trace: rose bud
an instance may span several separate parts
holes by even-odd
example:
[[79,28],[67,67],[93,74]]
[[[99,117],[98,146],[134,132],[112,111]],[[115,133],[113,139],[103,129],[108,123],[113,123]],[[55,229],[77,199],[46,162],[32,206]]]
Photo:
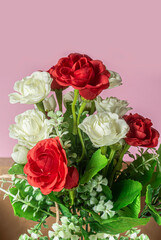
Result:
[[77,169],[73,166],[72,167],[68,167],[68,173],[66,178],[66,182],[64,188],[69,189],[70,189],[74,188],[78,186],[79,178],[79,174]]

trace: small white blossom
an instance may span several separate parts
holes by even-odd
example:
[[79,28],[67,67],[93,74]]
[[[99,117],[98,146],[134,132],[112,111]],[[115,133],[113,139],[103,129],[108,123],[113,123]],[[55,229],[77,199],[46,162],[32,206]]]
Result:
[[142,234],[139,236],[139,240],[150,240],[148,236],[144,234]]
[[104,185],[107,186],[108,182],[108,181],[105,177],[104,179],[102,175],[97,175],[99,176],[96,176],[95,180],[97,183],[95,187],[97,192],[101,192],[102,190],[102,186],[100,185]]
[[31,237],[34,239],[38,239],[40,236],[40,234],[37,234],[33,232],[32,234],[31,232]]
[[93,208],[94,212],[99,213],[101,214],[101,218],[104,219],[112,218],[115,214],[115,211],[111,210],[113,209],[113,202],[110,200],[109,200],[106,202],[103,201],[105,200],[103,197],[103,200],[100,200],[97,205],[96,204]]
[[69,220],[66,216],[62,216],[64,217],[61,217],[61,221],[63,225],[64,224],[67,225],[70,221]]
[[114,236],[115,237],[119,237],[119,235],[112,235],[104,233],[96,233],[98,234],[93,234],[89,236],[89,239],[92,240],[102,239],[115,240]]
[[138,234],[139,234],[141,230],[136,228],[131,228],[133,229],[128,230],[126,233],[127,236],[132,239],[136,239]]
[[37,71],[37,72],[32,73],[30,76],[24,78],[20,81],[17,81],[14,86],[14,90],[18,93],[13,93],[9,95],[10,99],[10,103],[14,104],[15,103],[20,103],[33,104],[38,103],[45,99],[45,98],[49,93],[51,89],[51,84],[53,80],[49,74],[50,73]]
[[94,205],[98,203],[98,201],[95,197],[91,197],[90,200],[90,205]]
[[88,135],[90,139],[94,146],[98,148],[104,146],[109,146],[114,144],[118,142],[123,138],[125,138],[126,135],[129,130],[129,126],[128,125],[125,121],[124,119],[120,119],[118,115],[116,113],[102,112],[103,113],[98,113],[85,118],[81,124],[79,124],[79,128]]
[[61,223],[63,224],[59,225],[58,223],[54,223],[52,226],[52,227],[54,231],[49,231],[48,234],[50,238],[54,240],[57,239],[67,239],[78,240],[79,238],[79,236],[73,233],[81,233],[81,230],[79,226],[77,225],[78,221],[73,215],[70,220],[68,218],[64,216],[64,217],[61,218]]
[[113,71],[109,71],[111,75],[110,74],[109,82],[110,84],[109,89],[122,85],[122,81],[121,76],[117,73]]
[[37,144],[41,140],[49,138],[49,134],[50,134],[53,128],[52,124],[50,122],[42,112],[38,110],[28,110],[23,113],[16,116],[15,119],[16,124],[12,124],[9,129],[10,131],[10,137],[16,139],[18,139],[20,145],[23,145],[30,149]]
[[98,96],[95,101],[96,108],[97,112],[108,112],[115,113],[119,115],[121,117],[127,113],[127,111],[131,110],[133,108],[129,107],[128,106],[128,102],[124,100],[120,100],[114,97],[110,97],[110,98],[103,99],[99,96]]
[[20,240],[29,240],[31,238],[26,234],[24,234],[20,236],[19,239]]

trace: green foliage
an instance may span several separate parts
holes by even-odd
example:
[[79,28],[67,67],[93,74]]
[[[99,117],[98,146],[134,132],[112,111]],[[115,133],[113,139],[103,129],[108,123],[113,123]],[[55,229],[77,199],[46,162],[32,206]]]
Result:
[[161,184],[161,144],[159,148],[157,151],[158,155],[158,159],[156,171],[153,173],[150,183],[153,189],[154,188],[158,188]]
[[15,164],[12,165],[12,166],[8,171],[9,174],[16,174],[16,175],[20,174],[24,174],[24,170],[22,169],[24,169],[24,165],[15,163]]
[[[138,181],[144,186],[145,186],[148,184],[152,177],[155,167],[157,163],[157,155],[150,153],[149,154],[146,150],[142,155],[137,155],[137,157],[121,174],[119,178],[119,180],[126,179],[130,179]],[[130,156],[132,156],[131,154]]]
[[89,236],[87,235],[90,235],[86,232],[88,231],[86,231],[81,227],[80,226],[82,234],[82,235],[84,238],[84,240],[89,240]]
[[28,220],[38,221],[40,219],[44,216],[44,214],[48,216],[51,215],[50,212],[50,207],[52,206],[52,202],[50,201],[49,200],[48,196],[43,195],[40,191],[39,189],[35,189],[28,184],[26,180],[22,179],[23,180],[17,179],[15,181],[15,187],[13,187],[9,190],[11,195],[10,196],[10,200],[13,207],[14,213],[17,216],[26,218]]
[[73,216],[72,215],[68,208],[65,206],[64,205],[60,199],[53,193],[55,192],[52,192],[48,195],[51,201],[58,203],[61,213],[62,211],[63,216],[69,217]]
[[[28,220],[38,221],[43,215],[43,213],[39,211],[37,211],[37,207],[31,204],[28,200],[28,199],[23,198],[19,193],[19,198],[15,196],[18,194],[18,189],[14,188],[11,188],[10,191],[10,193],[16,197],[16,198],[14,198],[10,196],[10,200],[13,207],[14,212],[15,216],[23,217],[24,218]],[[16,199],[16,201],[14,200]]]
[[119,182],[117,182],[114,186],[112,190],[114,203],[114,207],[113,210],[115,210],[115,211],[127,206],[128,205],[132,203],[140,193],[142,189],[142,185],[138,181],[134,181],[129,179],[127,180],[123,180]]
[[48,196],[50,199],[50,200],[59,204],[62,204],[62,202],[59,197],[58,197],[53,193],[55,192],[51,192]]
[[142,196],[138,195],[134,200],[132,203],[125,207],[119,210],[119,215],[122,216],[126,217],[137,218],[140,212],[141,206],[141,199],[140,197]]
[[[152,187],[150,186],[152,185],[148,185],[147,188],[146,196],[146,200],[145,201],[147,205],[146,207],[147,207],[149,212],[158,224],[161,225],[161,217],[158,211],[157,210],[155,205],[153,205],[153,193],[154,191]],[[161,208],[161,206],[158,207]]]
[[142,225],[146,225],[149,221],[151,219],[147,218],[137,218],[123,217],[119,217],[117,218],[113,218],[105,220],[100,219],[102,220],[100,222],[96,221],[91,222],[90,225],[94,231],[98,232],[102,232],[111,234],[115,234],[122,233],[134,227]]
[[109,160],[105,157],[107,156],[101,154],[101,150],[99,148],[92,156],[85,170],[85,172],[81,179],[80,178],[80,183],[83,184],[87,183],[90,179],[91,179],[101,170],[106,166]]
[[112,193],[111,189],[107,186],[102,185],[103,192],[106,197],[108,200],[112,200]]

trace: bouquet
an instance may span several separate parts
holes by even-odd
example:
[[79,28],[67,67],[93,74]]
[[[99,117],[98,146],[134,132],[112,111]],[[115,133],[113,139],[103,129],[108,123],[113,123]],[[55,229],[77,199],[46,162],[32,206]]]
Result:
[[[113,71],[108,70],[100,60],[95,60],[84,54],[73,53],[68,56],[60,59],[57,64],[52,67],[47,71],[37,71],[15,83],[14,88],[16,92],[9,95],[11,103],[34,104],[34,108],[26,111],[15,117],[15,123],[9,127],[10,137],[19,140],[13,149],[12,158],[15,162],[8,172],[0,177],[1,186],[0,190],[9,198],[16,216],[37,222],[35,226],[19,237],[19,240],[45,239],[56,240],[76,240],[80,239],[91,240],[99,240],[103,239],[112,240],[118,239],[123,240],[133,239],[138,240],[149,240],[148,236],[141,233],[137,226],[146,225],[152,216],[159,225],[161,225],[161,147],[157,149],[159,134],[157,130],[153,128],[151,120],[136,113],[126,113],[132,110],[127,101],[118,99],[110,96],[103,100],[99,95],[103,90],[113,88],[123,84],[120,75]],[[48,236],[43,236],[42,227],[48,228],[45,221],[49,217],[53,219],[53,224],[48,232]],[[130,146],[135,146],[138,150],[136,155],[130,152]],[[63,94],[63,90],[72,86],[74,90]],[[125,155],[131,158],[130,164],[125,163]],[[5,187],[6,182],[10,184],[9,188]]]

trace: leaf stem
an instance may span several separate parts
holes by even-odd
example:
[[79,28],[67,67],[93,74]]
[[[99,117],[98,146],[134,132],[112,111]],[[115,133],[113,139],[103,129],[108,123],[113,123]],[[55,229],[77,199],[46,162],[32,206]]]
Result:
[[112,161],[116,151],[117,150],[111,149],[110,153],[109,160],[106,166],[103,170],[103,176],[106,177],[107,177],[108,169],[111,162]]
[[[83,159],[86,154],[86,151],[85,146],[81,132],[81,131],[78,127],[78,133],[82,147],[82,154],[80,158],[79,158],[77,162],[79,162]],[[79,110],[77,121],[77,127],[79,125],[80,121],[81,114],[82,114],[84,110],[87,103],[87,100],[83,100],[83,101]]]
[[123,149],[121,153],[118,161],[111,175],[110,179],[109,186],[112,186],[113,181],[116,173],[121,169],[122,165],[122,161],[125,154],[128,150],[130,147],[130,145],[126,144],[125,144]]
[[74,97],[72,105],[72,109],[73,121],[73,135],[77,135],[77,119],[76,114],[75,107],[79,94],[79,90],[74,90]]
[[59,89],[55,89],[55,93],[57,98],[57,100],[59,107],[59,111],[63,112],[62,111],[62,89],[57,90]]
[[92,115],[95,111],[95,104],[94,99],[91,103],[90,115]]
[[102,146],[101,149],[101,153],[102,155],[106,155],[107,150],[107,146]]

